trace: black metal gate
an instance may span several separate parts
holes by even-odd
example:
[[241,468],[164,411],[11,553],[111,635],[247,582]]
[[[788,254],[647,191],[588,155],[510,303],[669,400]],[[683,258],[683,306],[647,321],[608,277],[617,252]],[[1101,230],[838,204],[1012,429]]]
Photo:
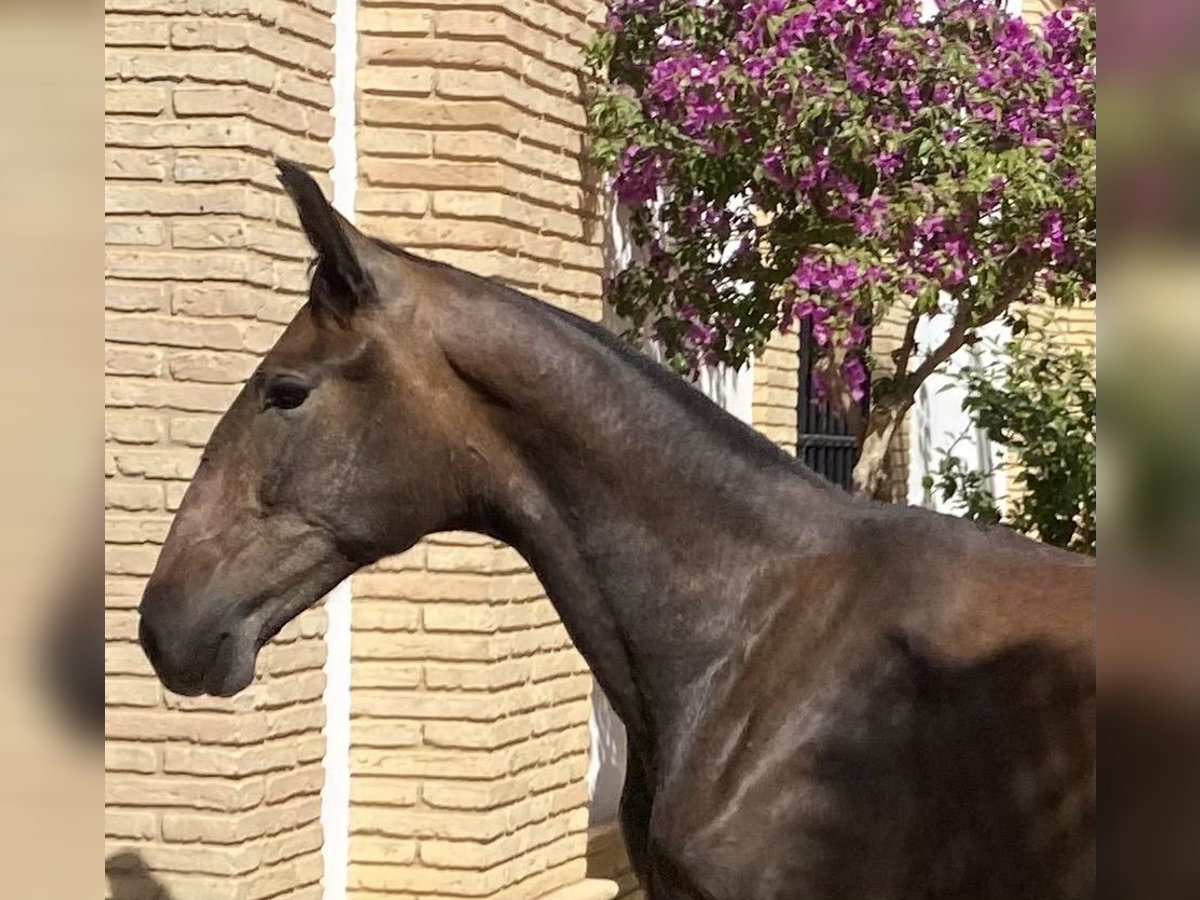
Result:
[[[845,415],[833,406],[828,398],[817,399],[813,395],[813,374],[814,350],[810,318],[801,319],[799,338],[799,386],[797,416],[797,456],[809,467],[833,483],[849,491],[852,486],[852,473],[859,456],[859,447]],[[865,417],[869,404],[870,392],[869,385],[862,403],[862,412]]]

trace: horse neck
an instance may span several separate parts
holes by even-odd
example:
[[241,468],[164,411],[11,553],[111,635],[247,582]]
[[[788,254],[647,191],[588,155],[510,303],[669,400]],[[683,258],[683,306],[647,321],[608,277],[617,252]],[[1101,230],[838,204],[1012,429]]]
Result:
[[836,502],[825,488],[803,475],[793,460],[680,380],[605,338],[590,325],[530,299],[483,289],[444,311],[439,340],[456,373],[481,397],[480,407],[504,448],[487,454],[505,461],[472,487],[478,518],[465,524],[506,541],[526,557],[628,730],[632,744],[652,751],[687,706],[687,694],[708,680],[740,639],[743,608],[777,560],[793,549],[805,508]]

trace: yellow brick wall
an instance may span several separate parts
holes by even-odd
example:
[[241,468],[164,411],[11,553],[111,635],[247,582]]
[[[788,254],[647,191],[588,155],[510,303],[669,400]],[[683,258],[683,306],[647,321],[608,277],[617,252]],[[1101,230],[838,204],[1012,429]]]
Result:
[[759,431],[792,454],[796,454],[797,440],[797,410],[799,383],[799,340],[795,334],[787,335],[776,333],[753,364],[754,379],[751,424]]
[[105,360],[106,856],[112,888],[120,898],[150,897],[159,885],[175,900],[318,899],[322,869],[320,822],[324,613],[314,609],[292,624],[260,657],[260,678],[246,693],[231,701],[165,696],[135,640],[139,595],[208,434],[246,376],[303,299],[308,249],[275,182],[269,153],[286,154],[324,171],[330,164],[331,3],[234,0],[106,0],[106,356]]
[[[474,535],[440,535],[355,577],[353,584],[350,889],[354,900],[455,896],[531,898],[578,883],[585,875],[589,691],[592,681],[537,581],[514,551]],[[581,170],[584,120],[578,81],[582,45],[601,6],[574,0],[506,0],[468,11],[450,0],[371,2],[359,6],[359,225],[415,251],[491,276],[591,318],[600,319],[601,238],[595,198]]]
[[641,900],[643,895],[629,861],[619,827],[615,822],[591,828],[589,834],[587,863],[589,877],[616,882],[617,892],[613,900]]

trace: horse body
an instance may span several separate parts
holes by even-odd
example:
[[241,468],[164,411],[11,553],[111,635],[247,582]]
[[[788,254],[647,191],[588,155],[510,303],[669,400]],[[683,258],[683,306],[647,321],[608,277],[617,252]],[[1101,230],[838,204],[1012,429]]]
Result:
[[[904,554],[889,540],[878,546],[868,537],[823,560],[789,564],[792,584],[759,595],[765,612],[747,622],[748,641],[698,699],[704,709],[652,803],[650,870],[657,851],[672,859],[661,896],[711,898],[1090,897],[1094,889],[1094,704],[1089,643],[1074,636],[1090,632],[1092,567],[1072,557],[1011,546],[996,554],[992,540],[945,529],[930,517],[916,514],[903,530],[917,538],[928,527],[920,553]],[[940,549],[945,562],[931,564],[929,552]],[[1009,616],[996,615],[997,603],[1008,605]],[[855,534],[853,513],[842,534]],[[1059,615],[1041,614],[1047,604]]]
[[307,175],[284,163],[282,179],[318,256],[310,298],[217,427],[172,527],[142,602],[141,641],[166,686],[183,693],[234,694],[252,680],[257,650],[289,620],[354,571],[437,530],[473,530],[509,542],[529,562],[627,729],[631,751],[621,819],[632,861],[652,900],[782,900],[786,898],[1081,898],[1090,894],[1093,795],[1091,563],[1000,530],[847,497],[682,382],[593,325],[497,285],[367,238],[335,214]]

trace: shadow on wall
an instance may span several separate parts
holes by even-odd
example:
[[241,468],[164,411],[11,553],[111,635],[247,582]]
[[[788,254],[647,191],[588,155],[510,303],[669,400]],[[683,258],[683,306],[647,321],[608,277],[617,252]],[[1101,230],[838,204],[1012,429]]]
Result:
[[106,860],[105,869],[109,885],[106,900],[173,900],[173,896],[150,871],[138,853],[131,851],[127,851],[113,855]]

